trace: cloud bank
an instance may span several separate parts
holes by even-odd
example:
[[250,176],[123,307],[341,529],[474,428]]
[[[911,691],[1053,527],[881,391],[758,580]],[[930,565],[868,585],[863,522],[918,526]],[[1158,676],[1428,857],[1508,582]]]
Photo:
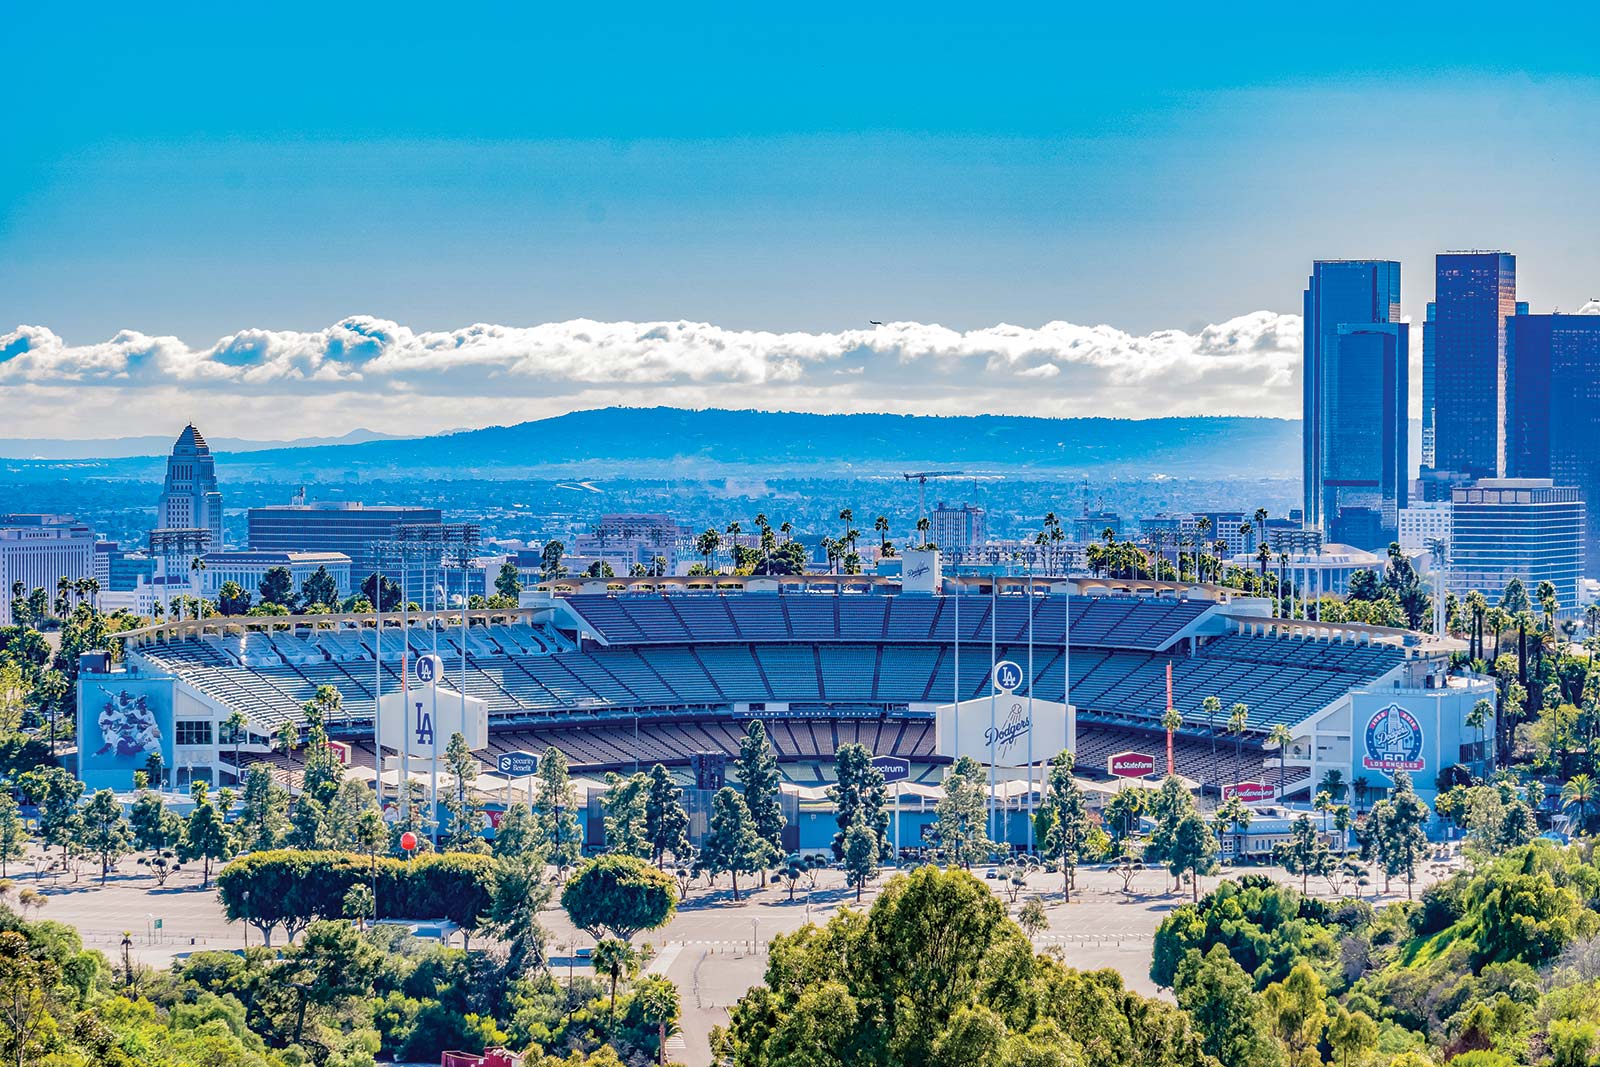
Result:
[[1005,324],[965,331],[911,321],[822,333],[735,330],[701,322],[601,322],[581,319],[526,327],[478,324],[447,331],[419,331],[390,320],[360,314],[318,331],[246,329],[198,349],[175,337],[125,330],[104,342],[74,346],[45,327],[24,325],[0,336],[0,389],[17,401],[7,436],[111,436],[158,431],[174,421],[203,416],[217,434],[285,436],[337,432],[359,425],[390,432],[424,433],[449,427],[517,421],[606,404],[753,407],[829,412],[996,413],[1142,417],[1219,414],[1296,416],[1299,408],[1301,317],[1258,310],[1190,333],[1171,329],[1138,336],[1112,327],[1053,322],[1035,328]]

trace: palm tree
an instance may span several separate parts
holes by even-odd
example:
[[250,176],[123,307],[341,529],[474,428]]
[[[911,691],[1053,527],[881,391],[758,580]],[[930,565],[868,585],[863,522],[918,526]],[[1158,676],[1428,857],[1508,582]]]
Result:
[[1586,831],[1594,813],[1600,804],[1600,784],[1587,773],[1578,773],[1571,778],[1563,785],[1560,796],[1563,811],[1580,832]]
[[1485,596],[1477,590],[1470,590],[1465,597],[1465,603],[1470,619],[1469,646],[1469,658],[1473,660],[1483,659],[1483,629],[1488,605]]
[[1181,714],[1175,708],[1169,707],[1162,716],[1161,723],[1166,732],[1166,745],[1168,768],[1168,776],[1174,775],[1175,769],[1173,746],[1173,733],[1182,727],[1183,721]]
[[1195,562],[1195,582],[1201,582],[1205,580],[1202,571],[1202,557],[1204,549],[1204,544],[1213,526],[1212,520],[1207,516],[1200,516],[1195,523],[1196,536],[1194,540],[1196,545]]
[[1343,797],[1347,788],[1344,782],[1342,769],[1332,768],[1325,773],[1318,787],[1320,791],[1328,794],[1331,802],[1339,802]]
[[778,526],[779,531],[784,535],[785,541],[792,540],[793,523],[788,520],[786,520]]
[[191,585],[196,589],[195,596],[196,600],[195,613],[197,619],[204,617],[203,605],[204,603],[198,591],[200,578],[206,568],[206,564],[203,558],[199,556],[194,556],[191,561],[190,567],[191,573]]
[[738,539],[742,531],[742,525],[737,519],[727,524],[725,531],[728,536],[728,544],[730,556],[730,562],[737,570],[737,555]]
[[696,551],[704,557],[706,572],[711,573],[710,558],[719,550],[721,543],[721,535],[713,528],[707,527],[696,539]]
[[1334,806],[1333,797],[1325,790],[1318,790],[1313,801],[1313,809],[1322,814],[1322,828],[1326,835],[1328,815]]
[[886,516],[880,515],[874,519],[873,528],[880,536],[880,557],[888,557],[893,555],[893,550],[888,537],[889,523]]
[[916,528],[921,539],[920,548],[927,548],[928,544],[928,536],[930,525],[930,520],[925,516],[919,518],[916,524]]
[[1480,698],[1474,705],[1465,720],[1465,725],[1477,732],[1477,749],[1478,761],[1482,761],[1485,728],[1495,712],[1493,702],[1485,698]]
[[1259,507],[1254,512],[1253,519],[1259,530],[1259,543],[1265,545],[1267,541],[1265,525],[1268,515],[1267,509],[1263,507]]
[[849,535],[850,527],[853,522],[853,508],[845,507],[839,511],[838,517],[845,525],[845,541],[849,541]]
[[70,596],[73,586],[72,579],[62,575],[58,580],[56,588],[57,592],[55,606],[58,617],[64,618],[70,613]]
[[1508,613],[1497,605],[1486,609],[1486,622],[1491,627],[1494,637],[1494,654],[1491,660],[1491,666],[1499,659],[1501,652],[1502,636],[1507,627],[1509,618]]
[[1242,745],[1243,737],[1248,728],[1249,720],[1249,706],[1243,702],[1236,702],[1230,709],[1228,728],[1236,737],[1236,766],[1242,762]]
[[1222,703],[1219,697],[1212,695],[1203,699],[1201,707],[1206,717],[1207,726],[1211,739],[1211,749],[1212,765],[1215,765],[1217,729],[1217,722],[1222,710]]
[[1370,784],[1365,775],[1358,775],[1351,781],[1351,791],[1358,813],[1362,810],[1366,798],[1370,790]]
[[228,727],[232,737],[234,746],[236,780],[242,780],[240,761],[240,754],[242,742],[242,736],[248,721],[241,711],[235,710],[227,717],[224,724]]
[[1293,742],[1294,738],[1292,733],[1288,727],[1282,723],[1276,723],[1269,733],[1268,742],[1276,747],[1278,751],[1280,764],[1280,776],[1278,786],[1281,794],[1286,778],[1286,759],[1288,746]]

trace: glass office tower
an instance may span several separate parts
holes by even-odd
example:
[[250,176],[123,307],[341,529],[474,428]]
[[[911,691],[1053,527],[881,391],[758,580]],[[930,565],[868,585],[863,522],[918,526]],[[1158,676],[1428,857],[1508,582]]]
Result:
[[1600,429],[1600,315],[1516,315],[1507,321],[1506,430],[1507,476],[1522,478],[1553,478],[1557,484],[1576,487],[1588,507],[1585,530],[1587,575],[1600,573],[1600,479],[1600,447],[1595,446]]
[[1497,252],[1443,252],[1436,257],[1436,289],[1432,329],[1434,468],[1461,476],[1462,480],[1493,477],[1505,469],[1505,424],[1506,320],[1516,313],[1516,275],[1514,255]]
[[1323,355],[1321,515],[1329,540],[1379,551],[1398,537],[1398,510],[1407,506],[1409,425],[1408,418],[1409,328],[1404,323],[1342,325]]
[[1328,398],[1327,359],[1337,342],[1340,326],[1358,326],[1398,322],[1400,317],[1400,264],[1395,261],[1359,260],[1316,261],[1304,297],[1303,397],[1303,463],[1305,522],[1310,527],[1325,527],[1323,479],[1326,435],[1323,416]]

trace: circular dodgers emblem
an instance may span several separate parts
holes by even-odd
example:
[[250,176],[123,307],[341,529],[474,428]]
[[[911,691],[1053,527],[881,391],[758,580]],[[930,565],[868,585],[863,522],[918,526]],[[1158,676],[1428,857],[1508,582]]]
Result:
[[1422,769],[1423,731],[1416,718],[1408,711],[1397,704],[1391,704],[1375,712],[1365,728],[1365,741],[1366,753],[1362,761],[1364,768],[1388,772],[1403,770],[1411,773]]

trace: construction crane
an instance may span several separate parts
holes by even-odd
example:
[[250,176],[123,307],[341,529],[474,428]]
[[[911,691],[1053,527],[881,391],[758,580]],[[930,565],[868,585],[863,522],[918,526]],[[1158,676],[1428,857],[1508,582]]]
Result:
[[964,476],[966,472],[957,470],[945,470],[941,471],[930,471],[903,473],[904,479],[908,481],[916,480],[919,485],[919,521],[927,516],[925,493],[926,482],[931,478],[933,479]]

